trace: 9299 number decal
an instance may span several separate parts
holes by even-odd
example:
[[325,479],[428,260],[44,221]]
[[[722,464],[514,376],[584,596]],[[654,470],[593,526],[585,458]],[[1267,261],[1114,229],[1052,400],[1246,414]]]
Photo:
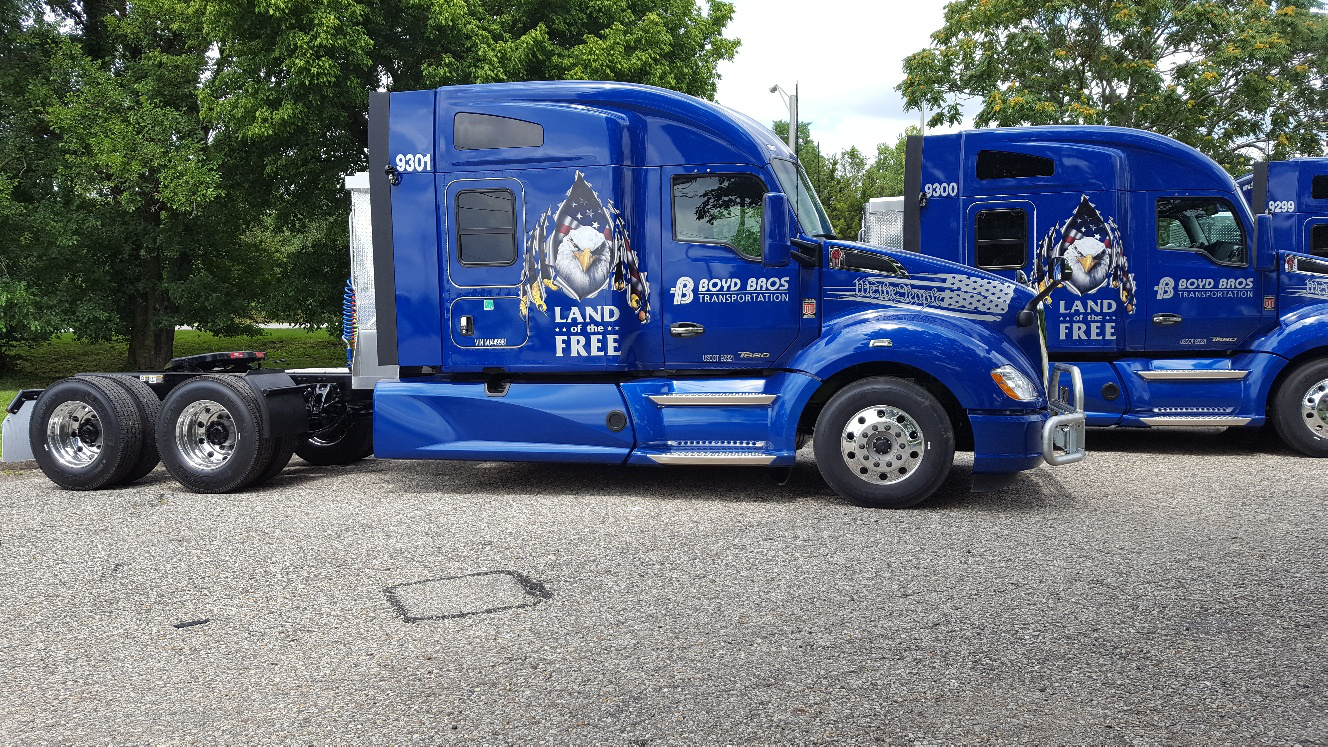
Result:
[[397,170],[401,172],[419,172],[431,170],[431,154],[417,153],[409,153],[405,154],[398,154],[395,158],[395,165]]
[[1295,205],[1294,201],[1268,201],[1268,213],[1290,213],[1295,212]]

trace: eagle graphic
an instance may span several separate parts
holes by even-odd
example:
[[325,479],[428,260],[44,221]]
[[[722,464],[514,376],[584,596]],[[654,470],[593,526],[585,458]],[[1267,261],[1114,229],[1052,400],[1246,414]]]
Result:
[[527,318],[531,304],[547,315],[546,291],[560,291],[578,302],[583,302],[612,286],[612,291],[627,291],[628,303],[642,323],[649,322],[649,286],[645,273],[640,270],[637,254],[631,247],[622,217],[611,201],[602,201],[579,170],[562,203],[551,208],[541,216],[527,238],[521,286],[520,313]]
[[1050,229],[1039,246],[1036,254],[1030,286],[1040,290],[1052,281],[1051,273],[1058,257],[1067,260],[1071,275],[1065,286],[1077,295],[1084,296],[1091,294],[1108,284],[1117,289],[1127,313],[1133,313],[1135,306],[1135,287],[1115,220],[1104,219],[1085,194],[1073,215],[1064,223]]

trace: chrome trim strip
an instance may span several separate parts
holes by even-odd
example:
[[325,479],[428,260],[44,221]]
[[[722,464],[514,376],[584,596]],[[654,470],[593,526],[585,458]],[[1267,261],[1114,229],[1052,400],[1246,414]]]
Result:
[[1245,370],[1207,370],[1183,369],[1181,370],[1159,370],[1137,371],[1138,376],[1147,381],[1207,381],[1242,380],[1246,378],[1249,372]]
[[768,465],[776,459],[774,455],[768,454],[737,452],[675,452],[673,453],[649,454],[649,458],[658,464],[669,465],[719,465],[742,466],[763,466]]
[[648,399],[660,406],[763,406],[773,403],[778,395],[754,393],[677,393],[673,394],[648,395]]
[[1152,427],[1183,427],[1187,426],[1210,427],[1230,427],[1247,425],[1252,418],[1224,416],[1156,416],[1154,417],[1141,417],[1140,421]]

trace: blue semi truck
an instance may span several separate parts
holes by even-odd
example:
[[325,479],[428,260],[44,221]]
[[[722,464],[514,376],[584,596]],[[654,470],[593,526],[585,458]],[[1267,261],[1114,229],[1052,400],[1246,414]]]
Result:
[[191,491],[223,492],[252,486],[278,473],[294,452],[323,463],[349,463],[371,451],[379,458],[582,462],[639,465],[792,466],[797,449],[810,439],[819,469],[839,495],[862,505],[902,508],[927,498],[949,474],[956,449],[972,449],[975,488],[1006,484],[1017,472],[1083,457],[1082,385],[1074,366],[1046,367],[1033,290],[993,274],[934,258],[837,241],[813,189],[787,146],[756,121],[709,102],[658,88],[614,83],[544,82],[469,86],[371,95],[369,173],[359,177],[352,231],[352,271],[358,321],[350,370],[282,371],[261,368],[257,354],[238,352],[176,361],[167,372],[81,375],[26,395],[31,449],[45,474],[67,488],[95,488],[137,478],[160,460]]
[[1251,209],[1270,215],[1275,244],[1278,248],[1328,259],[1328,158],[1303,158],[1255,164],[1254,171],[1237,180],[1237,184]]
[[1088,425],[1131,427],[1221,426],[1250,429],[1270,424],[1289,446],[1309,456],[1328,456],[1328,259],[1314,255],[1328,220],[1296,212],[1328,205],[1328,180],[1295,161],[1259,168],[1248,178],[1246,193],[1270,212],[1254,216],[1235,181],[1210,158],[1170,138],[1129,128],[1058,126],[982,130],[911,138],[907,145],[901,248],[981,268],[1041,288],[1057,262],[1068,262],[1071,278],[1047,297],[1045,312],[1051,361],[1075,364],[1083,374]]

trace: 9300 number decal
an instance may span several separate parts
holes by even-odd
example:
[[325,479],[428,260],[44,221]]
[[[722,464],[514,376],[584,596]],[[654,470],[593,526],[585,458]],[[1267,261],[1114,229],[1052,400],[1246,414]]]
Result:
[[395,165],[397,170],[401,172],[418,172],[431,170],[431,154],[415,153],[410,153],[406,154],[398,154],[395,158]]
[[957,183],[952,182],[946,183],[929,183],[924,186],[924,194],[928,197],[952,197],[957,195],[958,190]]

